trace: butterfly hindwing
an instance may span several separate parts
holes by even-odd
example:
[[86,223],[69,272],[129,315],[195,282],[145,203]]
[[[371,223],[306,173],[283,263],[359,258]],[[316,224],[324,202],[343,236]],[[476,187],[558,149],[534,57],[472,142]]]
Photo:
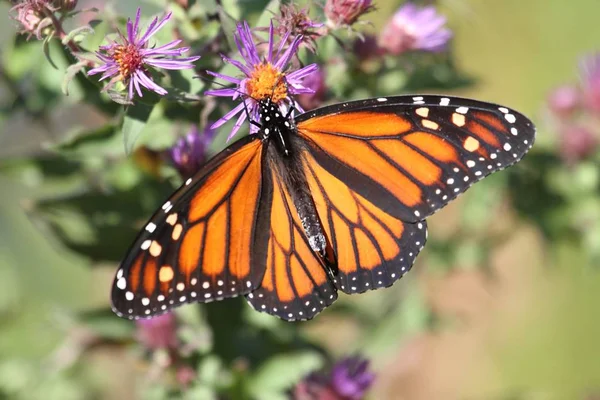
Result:
[[533,144],[535,137],[535,129],[532,123],[520,113],[497,105],[465,99],[437,96],[402,96],[345,103],[322,108],[300,115],[296,120],[298,133],[318,149],[313,156],[331,173],[386,212],[406,222],[417,222],[437,211],[477,181],[520,160]]
[[196,175],[188,180],[162,207],[150,220],[134,243],[118,271],[113,285],[112,296],[113,309],[120,315],[130,318],[148,317],[162,313],[176,306],[190,302],[206,302],[248,293],[259,285],[264,273],[264,260],[266,256],[266,247],[259,244],[266,243],[266,235],[256,228],[260,223],[259,206],[260,202],[263,158],[261,141],[254,138],[245,138],[234,144],[207,163]]
[[326,235],[333,250],[337,267],[335,277],[336,287],[347,293],[357,293],[389,286],[402,277],[411,267],[416,257],[425,244],[427,236],[426,222],[407,223],[392,216],[375,206],[366,198],[352,190],[342,181],[322,167],[310,154],[306,153],[304,157],[304,168],[317,211]]
[[266,173],[263,184],[269,194],[263,196],[260,212],[269,215],[267,255],[265,272],[261,285],[254,291],[246,296],[249,303],[257,310],[274,315],[286,320],[303,320],[312,318],[337,299],[336,289],[329,277],[323,260],[312,250],[288,188],[276,167],[272,164]]

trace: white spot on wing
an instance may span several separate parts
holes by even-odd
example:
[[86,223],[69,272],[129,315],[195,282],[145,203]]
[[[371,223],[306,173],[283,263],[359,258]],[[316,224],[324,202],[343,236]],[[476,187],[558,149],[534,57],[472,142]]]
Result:
[[462,114],[466,114],[468,112],[469,108],[467,107],[458,107],[456,110],[457,113]]
[[120,289],[123,290],[126,288],[126,282],[125,278],[122,278],[118,279],[116,286]]
[[442,106],[448,106],[450,103],[450,99],[445,97],[443,99],[442,97],[439,104]]

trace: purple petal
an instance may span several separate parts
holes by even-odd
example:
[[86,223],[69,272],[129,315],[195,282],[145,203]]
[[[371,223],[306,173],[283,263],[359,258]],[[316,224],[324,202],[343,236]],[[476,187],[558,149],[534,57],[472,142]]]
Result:
[[207,70],[206,73],[217,78],[236,84],[238,84],[242,81],[241,80],[236,78],[225,75]]
[[215,129],[223,125],[224,124],[237,114],[242,111],[244,107],[244,103],[241,103],[233,109],[211,125],[211,129]]
[[98,67],[92,69],[87,72],[88,77],[89,76],[97,74],[101,72],[104,72],[108,70],[109,66],[108,64],[105,64]]
[[237,90],[233,89],[215,89],[211,90],[208,90],[204,92],[205,95],[209,95],[221,97],[233,97],[239,93]]
[[174,70],[189,69],[195,67],[189,62],[193,62],[199,59],[201,57],[191,57],[184,59],[176,59],[172,60],[164,59],[146,59],[145,62],[147,64],[159,68]]
[[133,78],[132,76],[132,81],[139,96],[139,97],[143,97],[143,95],[140,87],[139,80],[134,76]]
[[252,71],[247,67],[238,61],[230,58],[224,55],[220,55],[224,61],[233,65],[242,71],[245,75],[250,76],[250,75]]
[[[157,53],[166,54],[165,51],[170,49],[176,46],[183,41],[179,39],[158,47],[149,49],[143,49],[143,53],[146,55],[156,54]],[[181,49],[176,49],[176,51],[184,52],[189,48],[179,48]]]
[[274,64],[274,67],[282,71],[289,62],[291,58],[297,51],[302,38],[299,34],[294,40],[278,61]]
[[247,61],[254,65],[261,62],[255,45],[253,41],[252,34],[248,24],[245,20],[242,26],[238,25],[238,34],[240,37],[242,44],[246,50],[247,54]]
[[[246,113],[245,112],[241,114],[236,122],[227,138],[227,141],[231,140],[236,134],[243,124],[247,117]],[[243,102],[242,105],[244,104]]]
[[140,83],[141,84],[148,89],[153,91],[160,95],[164,95],[168,93],[165,89],[158,85],[147,76],[140,70],[139,70],[134,73],[134,76],[138,78]]
[[306,76],[310,75],[316,71],[318,70],[318,66],[315,62],[298,70],[290,73],[287,76],[287,78],[288,82],[301,79]]
[[268,49],[267,58],[268,62],[272,64],[273,62],[273,45],[274,29],[272,20],[271,19],[269,30]]
[[132,78],[129,83],[128,88],[128,98],[129,100],[133,99],[134,95],[133,78]]
[[279,43],[279,46],[277,52],[273,58],[274,59],[278,59],[279,56],[284,47],[287,42],[291,32],[289,31],[287,31],[281,39]]
[[172,15],[171,11],[155,26],[150,26],[142,38],[140,39],[139,44],[141,45],[145,44],[150,37],[151,37],[167,23],[170,19]]

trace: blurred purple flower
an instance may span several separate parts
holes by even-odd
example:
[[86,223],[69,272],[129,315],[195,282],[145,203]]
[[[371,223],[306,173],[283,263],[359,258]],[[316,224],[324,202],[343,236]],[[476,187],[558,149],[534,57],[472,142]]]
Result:
[[177,326],[175,316],[171,313],[165,314],[148,319],[141,319],[136,321],[137,333],[137,340],[147,348],[152,350],[161,349],[172,349],[177,347],[179,342],[177,338],[176,331]]
[[47,17],[47,13],[54,13],[56,10],[52,0],[25,0],[17,2],[10,10],[12,20],[13,19],[19,23],[19,32],[28,35],[28,39],[34,34],[38,40],[43,39],[43,29],[53,24],[52,23],[51,19]]
[[339,362],[333,367],[331,377],[331,386],[343,399],[352,400],[358,400],[363,398],[366,392],[371,386],[375,379],[374,373],[368,371],[369,361],[356,356],[345,359]]
[[105,46],[101,46],[97,54],[98,58],[102,61],[102,65],[89,71],[88,75],[102,74],[100,81],[112,78],[106,86],[105,90],[110,88],[116,83],[120,81],[128,88],[128,100],[132,101],[135,91],[139,97],[143,97],[141,86],[160,95],[164,95],[168,92],[152,80],[147,67],[175,70],[194,68],[193,62],[201,58],[197,56],[185,58],[173,58],[181,55],[190,49],[186,47],[175,48],[182,40],[176,40],[162,46],[154,47],[149,47],[149,39],[154,35],[171,19],[171,12],[160,20],[154,18],[145,33],[140,34],[139,25],[142,10],[138,7],[135,20],[128,19],[127,26],[127,35],[125,36],[119,32],[119,39]]
[[369,361],[358,356],[343,359],[337,362],[333,367],[329,376],[317,373],[313,373],[297,384],[292,393],[293,400],[360,400],[364,398],[366,393],[375,380],[375,373],[368,371]]
[[303,82],[304,86],[314,91],[313,93],[307,93],[298,95],[297,98],[298,103],[306,110],[313,109],[320,106],[323,102],[327,89],[325,82],[325,75],[323,69],[319,69],[307,76],[306,76]]
[[565,162],[570,163],[575,163],[595,153],[598,149],[599,142],[598,138],[591,130],[584,126],[571,123],[569,123],[560,130],[560,154]]
[[[235,66],[246,76],[242,79],[210,71],[206,72],[215,77],[235,84],[234,88],[209,90],[204,94],[223,97],[230,97],[235,100],[243,96],[243,101],[211,126],[214,130],[221,126],[238,114],[240,114],[228,138],[229,141],[237,132],[248,116],[244,110],[249,109],[250,119],[259,120],[259,110],[258,101],[268,98],[273,102],[281,107],[283,112],[290,106],[296,107],[300,111],[304,110],[289,96],[304,93],[313,93],[314,91],[303,85],[303,79],[318,69],[317,64],[311,64],[295,71],[287,68],[288,64],[297,51],[301,41],[301,37],[297,36],[285,51],[284,46],[287,42],[290,33],[283,36],[276,51],[274,51],[274,30],[273,25],[270,26],[268,44],[265,58],[261,59],[252,38],[252,33],[247,23],[239,23],[234,35],[235,41],[244,63],[222,55],[224,61]],[[252,124],[249,131],[254,134],[258,129]]]
[[349,26],[355,23],[359,17],[373,9],[372,0],[327,0],[324,10],[327,17],[333,27],[340,26]]
[[356,38],[353,44],[353,51],[356,55],[360,61],[365,61],[379,57],[382,53],[382,49],[380,48],[376,37],[368,34],[363,37]]
[[600,53],[597,53],[584,57],[580,63],[580,68],[582,80],[582,87],[585,106],[593,112],[600,113]]
[[[315,22],[310,19],[307,8],[300,8],[293,4],[287,5],[283,4],[280,9],[280,15],[275,17],[274,32],[281,37],[287,37],[289,42],[293,41],[296,36],[301,36],[300,46],[305,45],[312,53],[316,52],[316,39],[321,36],[321,33],[315,30],[324,26],[324,24]],[[260,28],[265,30],[270,28]]]
[[186,179],[195,174],[206,161],[206,152],[215,135],[215,130],[210,128],[205,129],[201,134],[198,127],[194,125],[190,130],[188,134],[178,140],[169,152],[172,163],[179,172],[182,178]]
[[401,6],[384,28],[380,36],[379,41],[380,46],[388,52],[394,55],[398,55],[411,50],[420,50],[432,52],[440,52],[445,50],[448,42],[452,38],[452,33],[449,29],[445,27],[446,22],[446,18],[438,14],[434,6],[428,6],[421,8],[412,3],[408,2]]
[[581,94],[578,88],[572,85],[564,85],[554,89],[550,94],[548,98],[548,105],[551,111],[560,117],[566,117],[571,115],[576,110],[580,103]]

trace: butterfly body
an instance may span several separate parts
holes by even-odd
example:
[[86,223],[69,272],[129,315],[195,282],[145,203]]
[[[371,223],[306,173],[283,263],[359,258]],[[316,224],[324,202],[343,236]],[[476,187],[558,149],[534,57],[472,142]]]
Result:
[[438,96],[400,96],[337,104],[302,114],[293,119],[268,100],[262,100],[258,133],[235,142],[212,159],[177,191],[150,220],[133,245],[118,271],[113,288],[113,308],[118,315],[130,318],[151,317],[187,302],[206,302],[241,295],[256,309],[288,320],[309,319],[336,300],[338,291],[352,294],[390,286],[408,271],[425,243],[427,235],[426,217],[441,208],[480,179],[519,160],[533,144],[536,129],[526,117],[505,107],[466,99]]

